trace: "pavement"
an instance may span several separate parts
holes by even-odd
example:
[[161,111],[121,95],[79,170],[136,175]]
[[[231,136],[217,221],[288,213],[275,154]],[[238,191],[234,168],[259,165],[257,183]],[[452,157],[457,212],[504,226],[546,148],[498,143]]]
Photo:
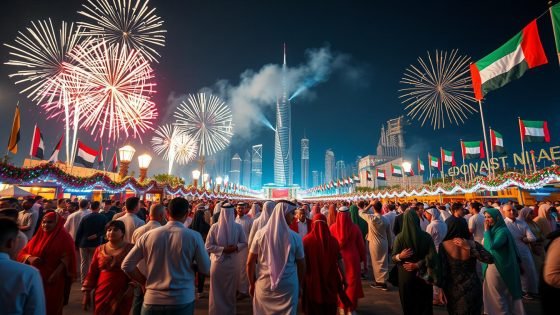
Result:
[[[392,288],[388,291],[383,291],[371,288],[368,281],[362,281],[365,297],[359,300],[359,306],[357,310],[357,314],[379,315],[396,314],[402,314],[398,292],[398,288]],[[87,314],[94,314],[91,310],[86,312],[81,309],[81,302],[82,294],[78,285],[75,283],[73,284],[69,304],[64,309],[64,314],[76,315]],[[208,313],[208,283],[205,289],[205,296],[195,302],[195,314],[203,315]],[[237,314],[242,315],[247,315],[252,314],[251,299],[245,299],[237,302]],[[527,314],[536,315],[542,314],[539,301],[533,300],[531,301],[524,301],[525,309]],[[446,308],[433,306],[434,315],[442,315],[447,314]]]

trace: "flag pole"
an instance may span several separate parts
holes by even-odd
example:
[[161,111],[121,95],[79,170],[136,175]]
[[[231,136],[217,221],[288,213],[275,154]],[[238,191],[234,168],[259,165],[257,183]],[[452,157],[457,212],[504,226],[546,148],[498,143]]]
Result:
[[[494,147],[492,143],[490,144],[490,148],[491,160],[495,159],[494,158]],[[489,127],[489,131],[491,140],[491,142],[493,138],[492,137],[492,129],[490,125]]]
[[428,160],[429,172],[430,182],[430,186],[431,188],[433,184],[432,181],[431,162],[431,156],[429,152],[428,154]]
[[444,185],[445,181],[445,176],[444,172],[445,158],[442,147],[440,147],[440,154],[441,162],[440,160],[441,166],[441,170],[442,182]]
[[523,164],[524,170],[524,174],[527,175],[527,164],[528,162],[525,153],[524,146],[524,142],[522,128],[522,123],[520,117],[518,117],[518,121],[519,129],[520,133],[521,147],[523,158],[524,163]]
[[[483,112],[482,104],[481,100],[478,100],[479,108],[480,113],[481,117],[482,128],[484,137],[485,149],[487,153],[488,151],[488,145],[486,132],[485,123]],[[490,167],[490,160],[488,154],[486,157],[487,162],[488,174],[492,176],[493,177],[494,175]]]
[[[460,139],[461,150],[462,160],[462,166],[465,165],[465,159],[464,144],[462,139]],[[468,181],[468,173],[464,174],[464,178],[467,183]]]
[[550,18],[551,18],[551,22],[553,31],[553,35],[555,40],[557,51],[557,56],[559,64],[560,66],[560,47],[558,47],[559,41],[557,36],[557,32],[555,27],[555,23],[552,10],[553,5],[551,0],[548,1],[548,2]]

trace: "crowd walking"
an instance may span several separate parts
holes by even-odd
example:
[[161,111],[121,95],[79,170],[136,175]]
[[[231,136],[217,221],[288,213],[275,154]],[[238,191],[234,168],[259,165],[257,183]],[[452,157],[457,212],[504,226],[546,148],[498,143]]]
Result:
[[235,314],[238,302],[245,299],[251,301],[253,314],[355,314],[361,299],[376,299],[364,293],[362,283],[369,280],[373,290],[398,290],[402,314],[432,314],[435,306],[444,306],[449,314],[526,314],[523,300],[540,300],[544,314],[555,313],[560,284],[560,246],[557,216],[560,203],[547,201],[532,205],[469,202],[427,203],[416,201],[409,203],[378,200],[307,202],[284,200],[259,202],[252,200],[187,200],[181,197],[152,203],[130,196],[120,208],[116,201],[62,200],[28,200],[15,204],[0,201],[0,266],[4,274],[0,287],[1,311],[10,314],[62,314],[73,284],[82,290],[82,310],[96,314],[194,314],[195,304],[208,297],[208,314]]

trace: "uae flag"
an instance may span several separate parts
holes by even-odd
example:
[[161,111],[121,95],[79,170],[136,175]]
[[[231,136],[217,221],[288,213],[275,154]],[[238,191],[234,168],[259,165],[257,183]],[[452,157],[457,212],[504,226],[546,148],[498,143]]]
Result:
[[42,135],[37,125],[35,125],[32,140],[30,152],[30,156],[42,159],[44,158],[44,143]]
[[55,163],[59,161],[59,160],[58,156],[61,149],[62,145],[63,136],[61,136],[51,155],[49,159],[49,162]]
[[430,163],[430,167],[433,168],[440,169],[440,163],[439,158],[430,155],[429,157]]
[[79,139],[77,145],[77,152],[75,160],[76,163],[79,163],[84,166],[88,168],[92,168],[94,164],[95,159],[97,156],[98,152],[82,143]]
[[378,180],[386,180],[386,177],[385,170],[380,169],[376,169],[376,176]]
[[353,182],[355,183],[360,181],[359,177],[357,175],[353,175]]
[[557,52],[557,54],[560,62],[560,8],[560,3],[556,4],[550,8],[550,12],[551,14],[553,27]]
[[537,24],[535,19],[520,32],[500,47],[491,53],[470,66],[472,81],[475,97],[478,100],[482,100],[487,93],[493,90],[497,89],[522,76],[527,70],[548,63],[547,58],[544,52],[539,36]]
[[441,149],[441,157],[442,163],[443,165],[447,165],[456,166],[456,163],[454,153],[453,151],[445,150],[446,149]]
[[113,172],[117,172],[118,168],[118,164],[116,151],[115,151],[113,156],[111,160],[111,171]]
[[391,172],[392,176],[397,177],[402,177],[403,175],[403,171],[401,166],[399,166],[391,164]]
[[462,141],[461,144],[462,148],[462,152],[463,158],[468,159],[484,159],[485,157],[484,145],[483,141]]
[[498,153],[499,154],[504,154],[506,153],[505,148],[503,142],[503,137],[500,133],[496,131],[491,129],[490,132],[492,150],[494,154]]
[[521,136],[524,142],[550,142],[550,136],[547,121],[539,121],[519,120]]
[[415,174],[412,167],[411,167],[409,171],[408,172],[405,170],[404,169],[404,174],[407,176],[414,176]]
[[422,161],[418,158],[418,173],[419,175],[423,175],[425,170],[425,167]]

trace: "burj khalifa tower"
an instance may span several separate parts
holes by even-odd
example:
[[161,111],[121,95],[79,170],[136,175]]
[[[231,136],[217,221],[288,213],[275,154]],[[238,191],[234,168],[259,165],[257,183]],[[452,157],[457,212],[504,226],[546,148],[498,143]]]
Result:
[[284,49],[282,73],[282,89],[281,96],[277,99],[276,112],[275,146],[274,165],[274,184],[281,186],[291,186],[293,183],[293,170],[292,149],[291,126],[291,105],[289,99],[287,88],[287,75],[286,52],[286,47],[284,43]]

